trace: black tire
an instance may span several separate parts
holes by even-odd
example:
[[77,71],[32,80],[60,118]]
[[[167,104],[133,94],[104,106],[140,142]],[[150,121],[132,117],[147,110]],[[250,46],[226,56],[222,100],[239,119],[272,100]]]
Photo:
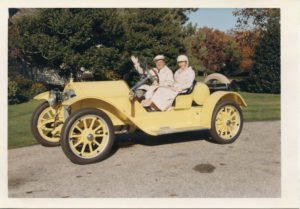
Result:
[[37,142],[46,147],[50,147],[59,146],[60,144],[59,139],[57,142],[53,142],[49,141],[40,134],[37,127],[39,118],[41,113],[47,108],[49,108],[49,104],[48,102],[44,102],[38,106],[33,113],[31,120],[31,131],[33,135],[37,141]]
[[[229,144],[234,142],[239,136],[242,130],[243,126],[243,116],[241,108],[235,103],[231,101],[220,101],[216,106],[213,113],[211,122],[211,126],[210,133],[213,141],[220,144]],[[231,136],[231,134],[229,139],[222,138],[218,133],[216,129],[216,119],[217,115],[221,109],[225,107],[225,106],[229,106],[235,108],[240,118],[239,122],[236,124],[239,125],[238,129],[235,134]]]
[[[62,149],[65,154],[73,163],[82,165],[85,164],[95,163],[101,161],[105,159],[109,156],[111,150],[114,143],[114,132],[113,125],[111,121],[107,115],[102,111],[97,109],[91,108],[85,108],[87,109],[82,109],[75,112],[68,117],[64,124],[62,128],[61,135],[61,145]],[[80,120],[81,116],[82,117],[87,115],[93,115],[105,122],[107,126],[108,132],[108,141],[105,146],[101,151],[100,154],[92,158],[83,158],[77,155],[72,150],[70,146],[71,140],[69,136],[69,134],[73,125],[76,121]]]

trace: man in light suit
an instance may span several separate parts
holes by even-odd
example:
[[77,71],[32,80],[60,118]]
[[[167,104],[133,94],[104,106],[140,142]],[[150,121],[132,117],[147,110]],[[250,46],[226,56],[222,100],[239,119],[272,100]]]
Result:
[[[151,98],[155,92],[159,87],[170,87],[172,86],[174,82],[173,75],[172,71],[166,66],[165,61],[165,57],[162,55],[156,55],[153,60],[156,66],[156,67],[151,69],[149,72],[157,75],[158,79],[154,81],[151,85],[144,85],[139,88],[141,89],[145,89],[146,91],[145,96],[145,100],[141,101],[143,106],[148,106],[151,102]],[[139,73],[142,74],[144,73],[144,70],[141,68],[137,58],[131,55],[131,59],[134,64],[134,66]]]

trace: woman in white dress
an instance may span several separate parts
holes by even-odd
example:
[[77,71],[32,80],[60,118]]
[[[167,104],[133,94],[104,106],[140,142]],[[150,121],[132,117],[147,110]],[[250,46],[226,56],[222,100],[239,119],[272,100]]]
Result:
[[195,73],[191,67],[189,65],[188,58],[184,55],[180,55],[177,59],[177,63],[179,67],[179,69],[175,72],[174,79],[174,84],[170,87],[159,87],[151,98],[151,102],[148,103],[148,105],[155,109],[157,109],[163,111],[167,110],[172,104],[174,100],[179,93],[183,93],[187,91],[192,85],[195,78]]

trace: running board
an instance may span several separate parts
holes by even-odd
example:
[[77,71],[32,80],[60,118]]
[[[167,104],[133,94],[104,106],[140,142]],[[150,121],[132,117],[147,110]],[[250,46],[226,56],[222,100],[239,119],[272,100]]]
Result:
[[187,127],[179,128],[163,127],[159,128],[161,129],[156,130],[152,130],[153,133],[155,133],[155,135],[160,135],[176,133],[182,132],[197,131],[202,130],[206,130],[208,129],[204,127],[200,127],[199,126],[195,127]]

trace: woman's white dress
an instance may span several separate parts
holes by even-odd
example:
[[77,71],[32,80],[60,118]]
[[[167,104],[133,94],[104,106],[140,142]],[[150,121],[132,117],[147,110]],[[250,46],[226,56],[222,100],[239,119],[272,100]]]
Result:
[[195,78],[195,74],[194,70],[190,67],[186,68],[188,69],[179,69],[175,72],[174,77],[174,84],[170,87],[164,87],[162,86],[157,89],[153,95],[151,99],[154,104],[162,111],[164,111],[168,109],[172,104],[174,100],[179,93],[183,93],[188,90],[187,89],[191,87]]

